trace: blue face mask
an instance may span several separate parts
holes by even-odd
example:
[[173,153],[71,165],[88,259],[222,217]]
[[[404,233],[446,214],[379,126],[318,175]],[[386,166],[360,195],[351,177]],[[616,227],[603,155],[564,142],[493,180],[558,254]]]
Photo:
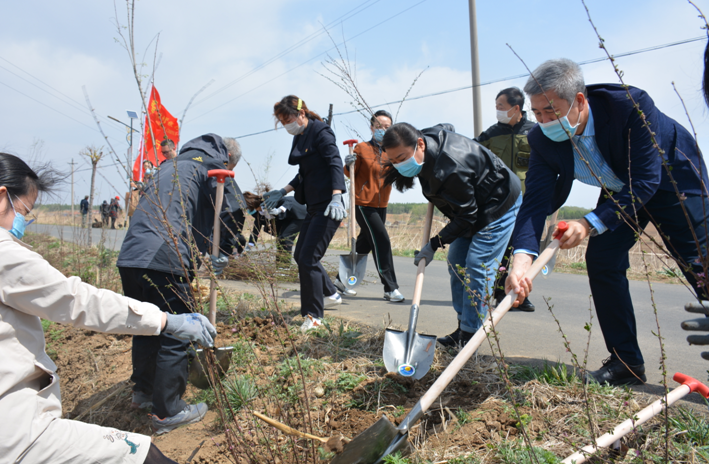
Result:
[[401,175],[408,177],[414,177],[419,174],[422,169],[423,165],[418,163],[415,158],[415,154],[418,148],[417,144],[414,148],[414,155],[402,163],[394,164],[393,165]]
[[568,115],[573,107],[573,103],[566,115],[556,120],[545,123],[539,123],[540,128],[546,137],[555,142],[562,142],[569,139],[566,130],[573,136],[574,136],[579,125],[580,121],[580,112],[577,123],[572,127],[568,119]]
[[14,205],[10,196],[8,192],[8,197],[10,201],[13,211],[15,214],[13,221],[12,227],[9,232],[17,238],[20,239],[24,236],[25,228],[29,223],[33,222],[33,220],[28,223],[23,215],[20,214],[15,210]]
[[375,129],[373,133],[373,138],[377,143],[381,144],[384,135],[386,131],[385,129]]

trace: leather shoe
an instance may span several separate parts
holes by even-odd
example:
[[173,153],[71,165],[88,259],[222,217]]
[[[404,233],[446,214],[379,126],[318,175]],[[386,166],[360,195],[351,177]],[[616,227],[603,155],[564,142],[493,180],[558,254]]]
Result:
[[439,343],[444,347],[454,347],[463,346],[473,337],[474,333],[467,332],[462,330],[459,326],[453,333],[444,337],[437,338],[438,343]]
[[594,381],[600,384],[607,383],[612,386],[637,385],[644,384],[647,379],[645,373],[645,369],[644,364],[626,366],[621,360],[609,358],[603,361],[603,365],[599,370],[587,372],[585,376],[586,383]]
[[533,312],[535,311],[535,307],[533,303],[530,302],[528,298],[525,298],[525,299],[519,306],[515,308],[511,308],[512,312],[513,311]]

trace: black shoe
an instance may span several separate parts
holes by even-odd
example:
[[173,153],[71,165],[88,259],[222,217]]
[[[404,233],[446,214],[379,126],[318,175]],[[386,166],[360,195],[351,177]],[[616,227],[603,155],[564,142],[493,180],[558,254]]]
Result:
[[533,312],[535,311],[535,307],[528,298],[525,298],[525,299],[519,306],[515,308],[511,308],[512,312],[513,311]]
[[459,327],[453,333],[444,337],[437,338],[438,343],[445,347],[454,347],[463,346],[473,337],[474,333],[466,332]]
[[596,371],[590,371],[585,376],[586,383],[593,381],[601,384],[606,383],[612,386],[635,385],[644,384],[647,379],[645,373],[645,369],[644,364],[626,366],[621,360],[609,358],[603,361],[603,367]]

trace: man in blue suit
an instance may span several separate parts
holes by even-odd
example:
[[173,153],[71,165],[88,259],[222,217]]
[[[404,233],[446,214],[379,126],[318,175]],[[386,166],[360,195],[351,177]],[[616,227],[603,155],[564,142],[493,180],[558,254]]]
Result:
[[514,262],[506,283],[506,291],[513,289],[518,293],[518,301],[523,301],[532,288],[532,280],[522,277],[539,251],[540,238],[546,217],[565,203],[574,179],[602,188],[597,207],[583,219],[571,222],[568,230],[561,239],[561,249],[573,248],[589,237],[586,260],[589,279],[598,318],[610,356],[599,370],[591,372],[587,379],[617,385],[642,383],[646,380],[644,362],[637,338],[635,318],[626,275],[629,264],[628,250],[636,243],[638,234],[651,220],[660,231],[666,245],[691,285],[701,296],[706,294],[702,264],[706,259],[706,225],[705,211],[709,211],[707,170],[695,140],[686,129],[657,109],[649,95],[640,89],[612,84],[585,85],[580,67],[568,59],[546,61],[534,71],[523,90],[529,95],[532,109],[539,124],[528,133],[531,150],[524,200],[518,215],[513,238]]

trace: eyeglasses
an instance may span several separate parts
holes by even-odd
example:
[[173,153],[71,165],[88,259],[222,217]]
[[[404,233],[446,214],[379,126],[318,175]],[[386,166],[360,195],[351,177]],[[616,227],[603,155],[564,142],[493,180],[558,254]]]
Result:
[[[23,215],[25,217],[26,225],[28,225],[32,223],[37,219],[36,215],[32,212],[32,209],[27,206],[20,198],[16,196],[16,198],[25,208],[27,212]],[[8,191],[8,197],[10,200],[10,202],[14,210],[14,205]],[[27,216],[29,216],[33,219],[28,220],[27,221]]]

